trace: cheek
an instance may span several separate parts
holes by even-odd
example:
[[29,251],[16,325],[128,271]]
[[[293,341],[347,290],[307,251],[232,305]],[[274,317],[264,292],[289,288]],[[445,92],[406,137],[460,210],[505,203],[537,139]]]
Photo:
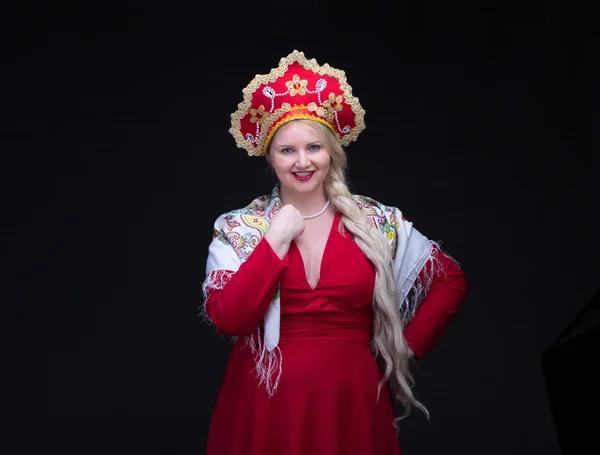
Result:
[[279,157],[277,159],[271,160],[271,165],[276,174],[279,176],[287,173],[289,168],[289,164],[284,160]]
[[331,163],[331,159],[328,153],[325,157],[324,155],[319,161],[319,168],[324,170],[328,171]]

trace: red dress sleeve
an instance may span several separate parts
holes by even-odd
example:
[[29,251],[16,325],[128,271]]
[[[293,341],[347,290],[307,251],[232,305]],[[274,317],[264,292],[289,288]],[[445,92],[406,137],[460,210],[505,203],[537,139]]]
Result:
[[[407,325],[404,331],[405,339],[417,358],[422,358],[441,336],[455,314],[465,297],[467,289],[466,275],[452,259],[435,247],[435,253],[441,264],[441,268],[434,277],[432,284],[423,301],[418,308],[414,316]],[[433,266],[430,260],[426,265],[429,272]],[[422,269],[420,278],[422,278],[426,271]]]
[[216,327],[217,333],[240,337],[252,333],[256,328],[263,317],[276,291],[278,283],[287,267],[287,256],[284,261],[278,257],[268,242],[262,239],[246,261],[242,263],[239,269],[220,290],[209,290],[206,302],[206,312]]

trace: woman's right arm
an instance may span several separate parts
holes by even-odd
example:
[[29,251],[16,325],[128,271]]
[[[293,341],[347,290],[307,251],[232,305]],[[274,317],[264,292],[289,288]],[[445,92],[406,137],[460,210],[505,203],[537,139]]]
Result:
[[[254,331],[263,317],[276,292],[278,284],[287,267],[285,256],[287,249],[283,250],[274,242],[272,246],[264,237],[258,244],[248,258],[230,278],[221,289],[208,289],[205,310],[219,333],[238,337],[248,335]],[[222,273],[225,271],[218,270],[211,273]]]

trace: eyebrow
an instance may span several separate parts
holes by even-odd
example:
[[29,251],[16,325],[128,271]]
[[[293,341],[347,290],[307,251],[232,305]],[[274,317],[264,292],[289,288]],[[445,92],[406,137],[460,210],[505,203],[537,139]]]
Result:
[[[279,144],[275,143],[274,146],[277,148],[294,148],[294,146],[292,145]],[[309,146],[317,144],[321,144],[322,142],[321,140],[317,140],[307,143],[308,147]]]

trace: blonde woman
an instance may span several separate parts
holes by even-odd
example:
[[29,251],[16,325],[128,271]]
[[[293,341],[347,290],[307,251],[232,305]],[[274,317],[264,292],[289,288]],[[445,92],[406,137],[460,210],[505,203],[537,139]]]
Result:
[[[345,148],[364,130],[364,111],[348,84],[344,72],[305,58],[303,52],[293,51],[266,75],[257,75],[243,91],[244,99],[232,115],[231,131],[238,146],[253,156],[265,156],[279,180],[271,194],[257,197],[248,206],[226,212],[217,219],[207,261],[202,313],[215,330],[235,341],[211,419],[207,455],[400,455],[396,421],[416,408],[427,414],[427,409],[412,393],[411,359],[422,357],[441,335],[466,294],[466,278],[457,263],[404,219],[399,209],[349,191],[345,180],[346,160]],[[403,416],[395,417],[392,395],[404,406]]]

